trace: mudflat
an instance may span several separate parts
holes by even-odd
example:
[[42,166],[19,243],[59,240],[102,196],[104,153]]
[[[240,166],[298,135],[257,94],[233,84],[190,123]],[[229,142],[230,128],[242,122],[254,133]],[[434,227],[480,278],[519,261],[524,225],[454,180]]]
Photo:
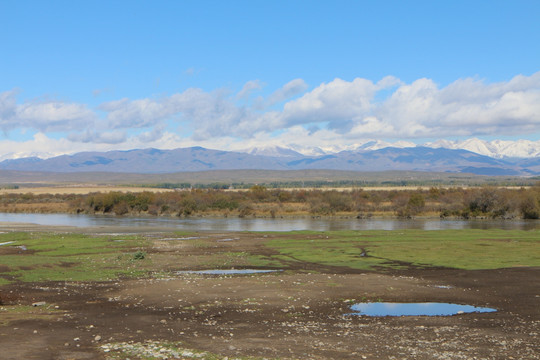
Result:
[[[284,255],[270,243],[284,234],[264,233],[220,233],[172,234],[160,232],[139,233],[145,242],[139,267],[152,270],[136,276],[123,275],[110,280],[88,281],[13,281],[0,287],[0,341],[3,359],[345,359],[540,359],[540,268],[536,266],[514,266],[506,268],[471,270],[437,266],[420,266],[401,262],[398,267],[377,265],[366,269]],[[440,316],[374,317],[351,315],[351,306],[357,302],[439,302],[486,306],[498,310],[490,313],[474,313]],[[188,270],[229,269],[251,269],[277,270],[267,273],[214,275],[182,272]],[[30,246],[25,250],[15,244],[0,245],[0,256],[35,256]],[[315,241],[322,234],[301,232],[286,235],[292,240]],[[128,242],[110,228],[110,235],[105,231],[99,236],[109,236],[111,243]],[[371,255],[363,244],[358,250],[358,262]],[[0,263],[0,272],[9,273],[9,266]],[[497,239],[497,243],[505,244],[512,239]],[[68,270],[75,264],[67,262],[62,265]],[[41,265],[28,265],[27,271]]]

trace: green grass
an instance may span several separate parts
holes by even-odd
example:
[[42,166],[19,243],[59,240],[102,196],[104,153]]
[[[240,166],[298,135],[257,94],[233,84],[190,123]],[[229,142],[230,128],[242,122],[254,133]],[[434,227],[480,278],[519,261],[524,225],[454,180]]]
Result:
[[[469,270],[540,266],[540,231],[494,230],[449,230],[439,231],[402,230],[398,231],[357,231],[272,233],[264,244],[273,250],[267,254],[253,253],[236,249],[223,252],[204,252],[189,260],[189,266],[216,268],[240,267],[277,268],[302,268],[308,263],[317,265],[345,267],[356,269],[406,269],[410,267],[441,267],[465,269]],[[151,242],[140,236],[98,236],[75,234],[17,232],[0,234],[0,243],[11,241],[15,242],[0,249],[0,286],[15,281],[35,282],[44,281],[95,281],[113,279],[121,277],[139,277],[166,270],[164,264],[181,264],[169,254],[154,253],[148,254]],[[204,239],[190,239],[182,242],[194,248],[211,249],[213,243]],[[28,250],[13,250],[13,246],[24,246]],[[179,252],[179,262],[183,255]]]
[[0,235],[0,242],[15,241],[9,246],[23,246],[27,249],[16,254],[7,254],[1,255],[2,272],[0,272],[0,285],[12,281],[23,281],[27,282],[40,281],[84,281],[113,279],[122,276],[139,276],[143,271],[144,266],[150,262],[146,259],[135,259],[140,247],[144,246],[146,241],[141,238],[132,236],[119,237],[101,236],[93,236],[78,234],[29,233],[8,233]]
[[[412,230],[401,230],[397,231],[364,231],[310,232],[283,233],[279,238],[268,241],[266,245],[280,252],[282,260],[300,261],[333,266],[344,266],[357,269],[371,269],[380,267],[397,268],[405,267],[409,264],[420,267],[443,267],[473,270],[478,269],[492,269],[523,266],[540,266],[540,231],[486,230],[450,230],[434,231]],[[360,256],[364,250],[368,256]]]

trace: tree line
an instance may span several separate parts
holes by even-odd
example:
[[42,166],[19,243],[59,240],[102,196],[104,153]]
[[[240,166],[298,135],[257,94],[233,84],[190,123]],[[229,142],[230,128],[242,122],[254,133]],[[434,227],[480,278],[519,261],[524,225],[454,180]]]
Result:
[[119,192],[93,193],[85,195],[18,194],[0,194],[0,210],[5,212],[30,211],[40,212],[47,211],[47,205],[62,203],[67,211],[72,213],[134,215],[175,216],[179,217],[196,216],[246,216],[269,217],[294,216],[337,216],[358,217],[395,216],[405,218],[420,216],[433,216],[463,218],[508,218],[540,219],[540,185],[534,187],[514,189],[495,187],[454,188],[434,187],[427,189],[401,190],[364,190],[360,188],[351,190],[299,189],[274,189],[259,185],[255,185],[244,191],[231,191],[220,189],[195,189],[163,192]]

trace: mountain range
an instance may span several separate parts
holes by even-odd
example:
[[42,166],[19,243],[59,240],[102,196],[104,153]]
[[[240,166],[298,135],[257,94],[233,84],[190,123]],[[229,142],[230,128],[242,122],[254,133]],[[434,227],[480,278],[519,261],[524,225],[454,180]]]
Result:
[[372,144],[358,149],[309,156],[293,150],[279,147],[252,149],[246,152],[221,151],[198,147],[182,148],[171,150],[147,149],[139,149],[123,151],[93,152],[82,152],[71,155],[63,155],[46,159],[34,157],[4,160],[0,164],[0,170],[55,172],[71,173],[76,172],[158,173],[170,173],[215,170],[245,170],[249,169],[270,170],[300,170],[311,169],[369,171],[387,171],[391,170],[468,173],[483,175],[503,175],[526,176],[540,175],[540,156],[523,158],[496,158],[461,149],[450,149],[442,147],[417,146],[413,147],[386,147],[369,149],[380,144]]
[[379,140],[367,140],[363,142],[348,146],[335,146],[324,148],[296,148],[292,146],[289,148],[278,147],[260,148],[253,148],[244,151],[254,154],[271,155],[284,155],[288,151],[296,151],[309,156],[316,156],[339,152],[345,150],[377,150],[389,147],[403,148],[418,147],[424,147],[467,150],[478,154],[500,159],[517,158],[531,158],[540,157],[540,141],[520,140],[513,141],[497,140],[488,141],[474,138],[461,141],[439,140],[419,145],[406,141],[398,141],[393,143]]

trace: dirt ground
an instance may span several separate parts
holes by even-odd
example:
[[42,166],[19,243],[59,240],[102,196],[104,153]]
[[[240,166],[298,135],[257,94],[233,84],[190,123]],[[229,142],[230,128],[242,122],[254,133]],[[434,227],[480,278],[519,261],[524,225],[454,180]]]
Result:
[[[476,271],[445,269],[412,269],[381,273],[300,263],[273,273],[246,275],[204,275],[173,272],[177,270],[202,269],[201,260],[217,253],[240,251],[261,254],[270,251],[262,246],[263,235],[252,233],[206,234],[204,240],[215,245],[209,247],[191,246],[181,241],[162,240],[156,234],[150,257],[157,258],[165,271],[150,279],[133,279],[110,282],[15,284],[0,288],[0,293],[4,308],[14,304],[30,305],[41,302],[32,317],[0,312],[0,359],[110,359],[128,349],[139,349],[122,358],[142,359],[145,351],[154,351],[156,358],[181,359],[197,358],[193,350],[207,351],[228,359],[247,357],[290,359],[540,359],[540,268],[518,268]],[[447,302],[496,308],[497,312],[464,314],[449,316],[370,317],[350,315],[352,304],[366,300],[394,302]],[[185,350],[178,353],[167,352],[164,342],[180,342]]]

